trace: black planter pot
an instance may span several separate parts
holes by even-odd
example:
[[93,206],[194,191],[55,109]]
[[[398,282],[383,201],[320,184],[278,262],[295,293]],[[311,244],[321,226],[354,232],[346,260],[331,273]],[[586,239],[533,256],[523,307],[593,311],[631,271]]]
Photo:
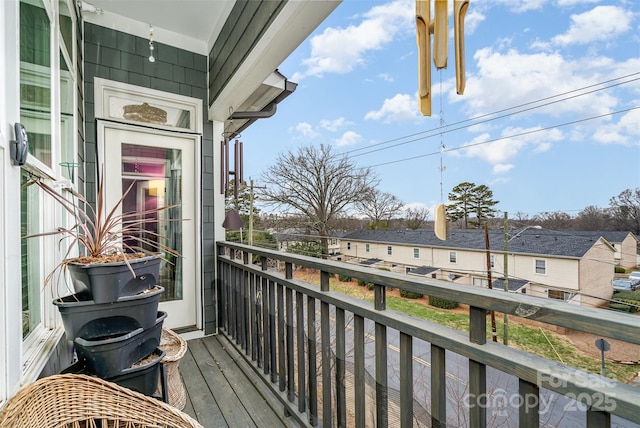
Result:
[[[75,338],[76,352],[79,361],[85,364],[88,371],[102,378],[109,378],[120,374],[125,369],[130,367],[135,363],[148,356],[160,345],[163,322],[167,315],[165,312],[158,312],[155,325],[147,330],[140,328],[133,331],[107,337],[101,336],[87,336]],[[118,322],[118,319],[111,318],[112,322]],[[111,330],[117,330],[117,326]]]
[[[119,375],[105,379],[119,385],[133,390],[149,396],[154,396],[160,378],[161,362],[166,353],[160,348],[156,348],[153,352],[149,359],[150,361],[145,364],[130,367],[122,371]],[[82,362],[78,361],[65,369],[60,373],[86,374],[90,375],[92,374]]]
[[154,326],[156,322],[159,301],[164,291],[164,287],[156,286],[152,291],[131,296],[123,297],[112,303],[96,304],[91,298],[88,292],[79,293],[53,300],[61,315],[67,338],[72,341],[77,337],[106,337],[131,332],[139,328],[146,330]]
[[158,283],[160,263],[162,259],[159,255],[128,260],[129,264],[135,273],[135,278],[125,262],[90,264],[71,263],[67,265],[76,293],[89,293],[96,304],[113,302],[124,296],[131,296],[152,288]]

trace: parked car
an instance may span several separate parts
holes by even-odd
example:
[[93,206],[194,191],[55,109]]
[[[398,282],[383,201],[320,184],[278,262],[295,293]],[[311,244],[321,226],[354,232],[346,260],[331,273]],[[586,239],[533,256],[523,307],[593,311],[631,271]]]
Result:
[[632,271],[629,276],[630,281],[631,280],[635,280],[640,281],[640,271]]
[[640,289],[640,279],[616,279],[612,282],[614,291],[635,291]]

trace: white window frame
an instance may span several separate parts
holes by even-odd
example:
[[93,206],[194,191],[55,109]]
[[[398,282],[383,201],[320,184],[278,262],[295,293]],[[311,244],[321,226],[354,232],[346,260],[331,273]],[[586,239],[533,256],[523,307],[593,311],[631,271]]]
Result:
[[[61,148],[61,97],[60,88],[61,84],[60,55],[69,61],[74,61],[68,56],[76,57],[77,17],[72,13],[72,39],[73,52],[67,52],[59,28],[59,0],[41,0],[50,22],[50,68],[47,73],[51,92],[50,108],[51,168],[33,156],[29,156],[23,168],[51,185],[57,183],[69,183],[63,176],[60,164]],[[16,361],[9,362],[11,369],[21,370],[20,385],[28,384],[36,380],[55,349],[58,340],[63,332],[58,312],[52,302],[57,293],[55,289],[42,291],[40,303],[41,321],[20,344],[21,354],[20,368],[16,367]],[[64,254],[58,250],[57,239],[51,236],[32,239],[41,239],[39,254],[40,263],[39,267],[40,281],[44,279],[62,259]],[[42,212],[40,226],[42,231],[51,230],[60,225],[69,226],[70,220],[53,200],[40,192],[39,208]],[[63,78],[70,83],[74,89],[71,100],[73,116],[71,120],[74,129],[73,154],[77,153],[77,138],[76,125],[77,103],[76,88],[78,79],[75,63],[70,62]],[[21,301],[21,287],[16,287],[6,303]],[[74,11],[74,4],[69,0],[65,0],[70,11]],[[19,18],[15,37],[20,37]],[[12,346],[17,344],[7,342],[4,337],[2,342]],[[0,400],[5,396],[0,387]],[[17,3],[17,13],[19,17],[20,2]],[[19,96],[16,105],[20,107],[21,101]],[[19,59],[20,46],[16,44]],[[0,379],[0,383],[5,384],[4,379]],[[19,186],[19,182],[11,184]],[[35,76],[36,80],[42,78]]]
[[[547,275],[547,260],[545,259],[534,259],[533,264],[534,274],[539,275]],[[540,268],[544,271],[540,272],[538,271],[539,267],[538,266],[538,262],[540,262],[544,265]]]
[[413,251],[413,258],[418,258],[420,257],[419,252],[420,251],[419,248],[414,248]]
[[392,255],[392,246],[387,246],[387,255]]
[[450,251],[449,254],[449,263],[456,264],[457,262],[457,252],[455,251]]
[[365,244],[365,252],[368,253],[370,252],[370,244],[366,243],[368,244]]

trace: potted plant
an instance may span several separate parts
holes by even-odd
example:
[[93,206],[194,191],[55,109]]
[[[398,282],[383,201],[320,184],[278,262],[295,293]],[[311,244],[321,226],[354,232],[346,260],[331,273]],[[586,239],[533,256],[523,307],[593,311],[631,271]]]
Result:
[[[157,214],[179,206],[172,205],[136,212],[120,213],[125,199],[134,186],[135,181],[107,212],[105,205],[103,181],[99,181],[95,210],[82,194],[67,188],[69,199],[41,180],[33,180],[26,184],[36,185],[65,209],[73,219],[73,226],[24,237],[60,235],[60,241],[70,241],[63,259],[45,279],[45,285],[68,272],[73,285],[73,294],[55,299],[53,303],[57,306],[61,315],[67,338],[74,341],[80,361],[66,370],[82,370],[124,384],[128,382],[145,382],[161,359],[156,356],[147,362],[148,357],[157,353],[163,322],[168,314],[158,311],[158,305],[164,289],[158,285],[161,257],[181,257],[177,252],[162,242],[162,237],[144,226],[161,221]],[[78,257],[70,257],[77,246],[85,255]],[[140,360],[146,361],[143,367],[131,365]],[[156,384],[145,386],[145,390],[155,391]],[[182,219],[169,219],[165,221],[182,221]]]

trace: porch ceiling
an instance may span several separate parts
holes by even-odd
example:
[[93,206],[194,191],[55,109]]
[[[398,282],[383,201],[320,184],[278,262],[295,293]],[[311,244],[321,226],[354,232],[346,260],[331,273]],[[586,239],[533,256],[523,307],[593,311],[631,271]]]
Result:
[[203,42],[210,47],[211,41],[215,40],[234,5],[235,1],[171,0],[90,0],[81,2],[103,10],[103,15],[114,15],[154,26],[154,30],[159,29],[164,30]]

